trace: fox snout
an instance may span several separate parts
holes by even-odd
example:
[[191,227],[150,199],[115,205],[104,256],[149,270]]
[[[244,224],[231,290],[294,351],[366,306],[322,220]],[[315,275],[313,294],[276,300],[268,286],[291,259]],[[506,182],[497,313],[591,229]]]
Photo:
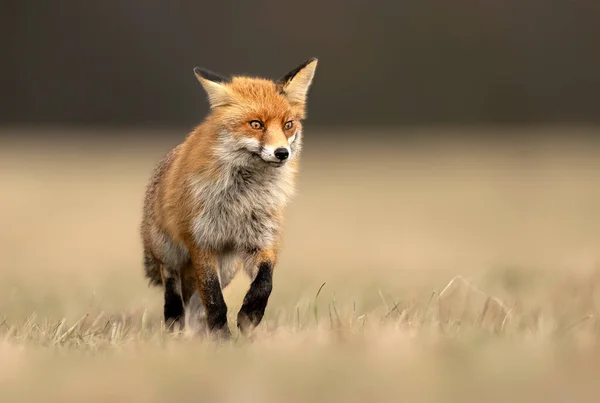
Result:
[[273,165],[281,166],[287,162],[292,156],[292,144],[295,136],[289,138],[282,132],[275,130],[271,131],[267,131],[261,141],[260,156],[264,161]]
[[291,149],[287,146],[268,146],[266,145],[261,148],[260,155],[263,160],[270,163],[279,165],[283,165],[287,161],[291,154]]

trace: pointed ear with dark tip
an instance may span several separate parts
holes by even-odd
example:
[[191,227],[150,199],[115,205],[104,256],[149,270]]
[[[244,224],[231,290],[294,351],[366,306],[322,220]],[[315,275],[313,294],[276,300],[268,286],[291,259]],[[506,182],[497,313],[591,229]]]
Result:
[[211,109],[229,104],[231,99],[229,89],[226,85],[227,79],[215,73],[203,68],[195,67],[194,72],[198,80],[202,85],[208,96],[209,102]]
[[314,76],[318,61],[316,58],[311,58],[281,78],[277,83],[280,90],[292,103],[299,103],[304,104],[306,101],[306,97]]

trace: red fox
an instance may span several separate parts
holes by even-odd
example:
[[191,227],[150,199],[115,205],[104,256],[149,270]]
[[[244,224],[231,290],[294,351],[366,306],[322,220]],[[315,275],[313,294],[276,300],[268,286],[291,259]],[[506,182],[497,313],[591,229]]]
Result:
[[164,319],[168,326],[178,323],[181,328],[189,327],[196,332],[203,330],[219,337],[229,338],[231,334],[227,322],[227,309],[222,292],[242,265],[252,281],[237,317],[237,327],[245,335],[261,322],[272,290],[273,270],[277,260],[284,209],[294,191],[294,183],[302,141],[302,123],[306,113],[306,98],[315,73],[318,59],[312,58],[276,81],[236,75],[230,80],[208,70],[196,67],[194,73],[208,95],[210,112],[203,122],[192,131],[183,142],[166,154],[155,170],[146,191],[141,232],[143,242],[145,274],[150,283],[164,288]]

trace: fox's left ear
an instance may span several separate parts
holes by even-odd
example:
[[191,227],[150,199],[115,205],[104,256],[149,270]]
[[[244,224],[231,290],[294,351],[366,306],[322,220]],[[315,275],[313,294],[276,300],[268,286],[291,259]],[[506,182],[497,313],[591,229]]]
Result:
[[306,97],[314,76],[318,61],[316,58],[311,58],[287,74],[277,81],[278,87],[282,93],[286,95],[289,100],[293,103],[299,103],[304,104],[306,101]]

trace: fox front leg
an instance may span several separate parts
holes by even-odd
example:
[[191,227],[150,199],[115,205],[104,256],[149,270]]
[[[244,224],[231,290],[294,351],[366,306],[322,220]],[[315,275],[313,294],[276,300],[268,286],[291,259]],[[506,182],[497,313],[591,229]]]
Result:
[[276,261],[276,252],[272,249],[250,253],[246,260],[245,269],[248,274],[253,280],[247,293],[237,317],[237,326],[243,334],[247,334],[261,322],[272,290],[273,271]]
[[229,339],[231,335],[227,322],[227,307],[222,292],[218,274],[218,260],[216,254],[211,252],[205,251],[195,247],[190,249],[190,255],[197,281],[197,289],[206,313],[206,319],[208,327],[208,331],[214,336],[221,339]]
[[185,321],[184,318],[184,310],[182,298],[182,289],[180,275],[179,271],[170,268],[161,263],[160,272],[164,288],[164,316],[165,326],[170,330],[175,330],[175,323],[179,324],[180,329],[183,329]]

